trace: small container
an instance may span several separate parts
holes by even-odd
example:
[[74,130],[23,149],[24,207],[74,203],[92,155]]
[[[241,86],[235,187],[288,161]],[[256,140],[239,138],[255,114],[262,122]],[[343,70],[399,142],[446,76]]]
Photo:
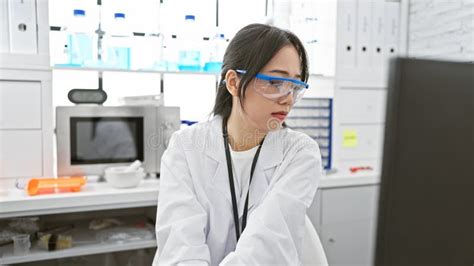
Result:
[[201,53],[200,49],[199,44],[200,39],[198,35],[199,29],[198,29],[195,21],[196,17],[193,15],[185,15],[185,21],[182,32],[182,37],[180,37],[181,47],[179,54],[179,64],[178,66],[180,71],[201,71]]
[[43,233],[38,233],[38,247],[39,247],[45,250],[52,251],[57,250],[68,249],[73,247],[73,239],[71,235],[61,234]]
[[163,56],[167,72],[168,71],[179,71],[178,63],[179,61],[179,54],[178,45],[179,43],[176,35],[172,35],[168,37],[165,37],[164,42]]
[[56,193],[61,192],[80,192],[81,188],[86,182],[86,178],[83,176],[79,177],[61,178],[33,178],[28,181],[27,188],[27,192],[30,196],[42,194]]
[[121,166],[117,167],[112,167],[105,169],[105,174],[104,176],[107,182],[112,186],[116,188],[130,188],[137,187],[146,174],[145,173],[143,168],[139,168],[135,170],[131,171],[125,171],[129,166]]
[[211,42],[212,46],[208,62],[205,62],[204,69],[205,72],[219,73],[221,70],[223,63],[223,59],[227,46],[227,42],[224,36],[224,34],[217,34]]
[[14,255],[23,255],[28,254],[31,246],[30,237],[30,235],[26,234],[23,234],[19,235],[12,236],[13,244]]
[[114,19],[113,23],[112,28],[105,39],[104,44],[107,48],[106,65],[111,68],[130,69],[131,45],[131,39],[132,33],[129,31],[125,13],[114,13]]
[[88,27],[86,15],[86,11],[82,9],[73,9],[73,17],[68,28],[68,37],[69,65],[74,66],[81,67],[86,66],[92,63],[93,59],[93,30]]

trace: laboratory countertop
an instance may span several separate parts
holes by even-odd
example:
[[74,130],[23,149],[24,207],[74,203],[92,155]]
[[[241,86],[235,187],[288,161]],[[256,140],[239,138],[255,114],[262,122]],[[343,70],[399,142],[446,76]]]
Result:
[[[142,181],[138,187],[126,189],[118,189],[111,187],[107,182],[99,183],[87,183],[80,192],[52,194],[33,196],[28,196],[25,191],[16,189],[6,190],[0,190],[0,218],[6,218],[49,214],[78,212],[100,210],[154,206],[158,203],[159,179],[148,179]],[[321,189],[352,186],[375,185],[379,183],[379,175],[365,175],[343,176],[335,174],[331,175],[323,176],[319,185]]]
[[327,174],[322,177],[318,188],[331,188],[352,186],[376,185],[380,183],[380,174],[366,173],[355,174],[349,175],[345,175],[334,173],[336,174]]
[[158,196],[159,180],[155,179],[143,180],[138,187],[125,189],[118,189],[111,187],[107,182],[93,183],[89,183],[84,186],[80,192],[66,193],[49,194],[33,196],[28,196],[25,191],[16,189],[0,191],[0,218],[37,215],[47,214],[77,212],[110,209],[114,209],[138,207],[152,206],[157,204]]

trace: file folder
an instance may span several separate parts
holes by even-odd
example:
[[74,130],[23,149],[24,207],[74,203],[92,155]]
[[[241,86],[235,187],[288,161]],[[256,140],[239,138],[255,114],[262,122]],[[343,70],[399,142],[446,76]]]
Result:
[[8,53],[10,52],[9,43],[9,30],[8,9],[8,2],[6,1],[1,0],[0,3],[0,53]]
[[385,47],[387,58],[388,59],[395,57],[398,53],[399,44],[398,46],[400,27],[400,2],[385,2],[385,16],[386,20],[385,29]]
[[10,53],[31,54],[37,54],[37,36],[36,13],[36,4],[35,0],[8,0],[9,17],[9,21]]
[[372,27],[372,0],[358,0],[357,7],[358,12],[357,21],[357,43],[356,47],[357,51],[356,56],[357,66],[359,69],[370,68],[371,66],[372,47],[371,43]]
[[374,68],[379,68],[384,66],[385,58],[386,51],[384,46],[385,22],[385,0],[372,0],[372,15],[373,19],[372,28],[372,64]]
[[338,15],[341,17],[338,20],[338,46],[340,58],[338,58],[338,62],[342,68],[356,68],[356,34],[357,4],[356,0],[342,0],[338,5]]

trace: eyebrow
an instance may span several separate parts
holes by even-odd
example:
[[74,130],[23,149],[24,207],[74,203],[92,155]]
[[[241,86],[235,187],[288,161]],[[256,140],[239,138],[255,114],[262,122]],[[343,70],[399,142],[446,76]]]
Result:
[[[268,71],[271,73],[275,73],[282,74],[288,76],[290,76],[289,72],[288,72],[284,70],[275,69],[273,70]],[[299,79],[301,79],[301,75],[297,74],[295,77]]]

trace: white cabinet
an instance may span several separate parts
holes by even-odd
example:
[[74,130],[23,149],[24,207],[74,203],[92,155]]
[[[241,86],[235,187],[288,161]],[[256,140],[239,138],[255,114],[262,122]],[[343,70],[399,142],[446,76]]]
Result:
[[0,68],[0,182],[9,178],[29,177],[52,176],[53,162],[53,118],[51,88],[51,71],[41,70],[22,70],[4,69]]
[[379,124],[385,122],[386,98],[387,92],[385,89],[363,89],[341,88],[338,100],[340,107],[339,122],[342,124],[352,124],[356,123],[365,124]]
[[0,80],[0,129],[41,129],[41,82]]
[[53,176],[53,124],[51,80],[51,72],[49,64],[49,41],[48,0],[6,0],[0,2],[0,123],[0,187],[11,187],[9,182],[19,177]]
[[324,189],[322,192],[322,199],[323,203],[322,208],[322,224],[329,224],[353,220],[359,220],[371,218],[374,218],[376,213],[377,187],[375,186],[356,186],[354,187],[344,187],[329,189]]
[[312,205],[308,211],[308,215],[317,229],[329,263],[329,265],[371,265],[373,259],[375,247],[376,219],[379,185],[362,185],[360,186],[334,187],[321,188],[316,196]]
[[366,174],[377,174],[382,156],[384,124],[385,120],[387,94],[386,90],[389,65],[389,59],[396,55],[402,56],[406,54],[406,47],[405,43],[407,31],[408,0],[390,1],[344,0],[338,1],[338,16],[335,89],[334,93],[333,142],[333,168],[337,169],[339,173],[350,174],[350,167],[363,167],[367,169]]
[[0,177],[28,177],[26,176],[35,177],[42,176],[43,172],[42,157],[42,134],[41,130],[0,130]]
[[[374,159],[378,159],[382,157],[384,124],[380,124],[378,125],[339,125],[339,131],[335,134],[334,145],[336,150],[339,151],[337,158],[343,160],[353,160]],[[353,142],[347,141],[348,137],[352,137],[356,139]]]
[[343,222],[324,225],[322,231],[321,240],[328,259],[329,265],[359,265],[367,266],[372,264],[374,253],[374,238],[375,229],[374,222],[368,218],[364,220],[360,220],[348,222]]

